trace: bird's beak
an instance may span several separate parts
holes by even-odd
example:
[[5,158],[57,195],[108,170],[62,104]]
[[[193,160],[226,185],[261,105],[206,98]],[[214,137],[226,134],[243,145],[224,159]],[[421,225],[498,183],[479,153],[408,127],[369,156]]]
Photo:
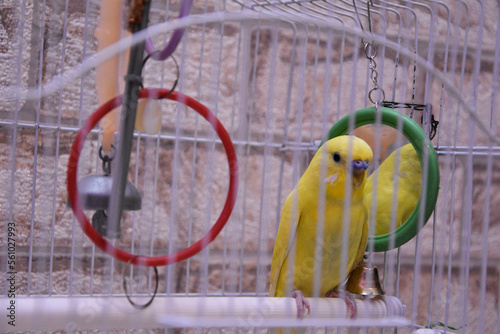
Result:
[[358,188],[363,182],[365,175],[366,170],[369,166],[369,162],[367,161],[357,160],[353,160],[352,163],[352,168],[353,182],[356,188]]

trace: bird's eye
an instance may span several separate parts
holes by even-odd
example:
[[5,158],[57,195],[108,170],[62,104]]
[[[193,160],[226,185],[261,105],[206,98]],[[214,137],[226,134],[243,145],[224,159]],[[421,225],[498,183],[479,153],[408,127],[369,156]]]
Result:
[[334,162],[339,163],[343,160],[342,159],[341,155],[337,152],[336,152],[334,153],[333,154],[333,158]]

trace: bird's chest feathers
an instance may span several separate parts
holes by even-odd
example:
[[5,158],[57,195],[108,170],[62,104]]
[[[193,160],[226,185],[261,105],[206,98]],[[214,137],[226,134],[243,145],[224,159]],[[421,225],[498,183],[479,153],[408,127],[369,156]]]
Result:
[[[309,256],[314,256],[315,248],[310,246],[319,244],[322,250],[323,262],[337,261],[340,255],[342,247],[342,237],[344,225],[348,229],[348,235],[349,245],[343,246],[349,248],[349,253],[358,249],[364,223],[366,222],[363,205],[361,201],[356,201],[351,204],[349,220],[344,224],[343,203],[338,203],[338,205],[325,205],[323,214],[314,209],[309,216],[302,217],[297,232],[297,247],[309,248],[307,252]],[[324,217],[322,226],[320,226],[320,215]]]

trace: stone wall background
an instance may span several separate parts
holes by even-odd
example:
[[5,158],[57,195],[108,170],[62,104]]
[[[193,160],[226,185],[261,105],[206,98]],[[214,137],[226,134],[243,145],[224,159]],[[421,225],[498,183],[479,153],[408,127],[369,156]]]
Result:
[[[182,69],[178,89],[207,105],[218,116],[234,140],[240,166],[238,202],[225,229],[209,248],[185,262],[160,269],[160,294],[266,294],[272,250],[282,204],[314,152],[315,144],[335,121],[350,112],[369,105],[365,97],[371,86],[367,76],[368,66],[360,43],[337,32],[320,32],[298,29],[295,40],[289,25],[267,26],[254,22],[252,33],[239,21],[190,27],[175,55]],[[18,82],[24,87],[45,83],[96,53],[97,43],[93,33],[98,23],[100,1],[69,1],[67,11],[63,1],[51,0],[44,3],[7,1],[0,3],[0,90],[4,90],[0,103],[0,222],[16,222],[17,246],[18,295],[52,295],[122,294],[120,273],[124,267],[93,247],[66,206],[66,166],[75,131],[98,105],[94,70],[67,84],[61,92],[36,101],[16,100],[8,89]],[[377,63],[380,74],[379,83],[393,100],[409,102],[415,89],[415,102],[430,102],[440,123],[438,136],[433,140],[440,154],[441,186],[436,212],[419,235],[418,243],[415,239],[400,248],[400,279],[396,281],[398,251],[383,253],[375,256],[389,294],[397,294],[407,307],[408,316],[421,326],[449,319],[450,326],[461,327],[464,306],[468,309],[464,332],[475,333],[482,320],[485,334],[496,330],[498,321],[499,276],[498,263],[500,183],[498,147],[487,151],[488,139],[439,79],[426,78],[426,72],[418,66],[415,73],[413,60],[381,46]],[[207,122],[182,106],[164,100],[161,137],[143,136],[134,142],[129,177],[143,194],[143,210],[125,214],[118,247],[140,254],[158,255],[176,251],[199,239],[217,218],[225,199],[228,171],[224,152]],[[495,132],[500,121],[492,96],[498,93],[498,75],[494,76],[497,42],[498,2],[486,0],[482,18],[480,2],[444,2],[450,6],[450,27],[445,7],[435,7],[436,18],[433,24],[427,8],[416,4],[413,8],[418,18],[418,55],[427,57],[429,35],[435,43],[433,63],[460,91],[466,102],[475,104],[479,118]],[[389,11],[374,16],[374,31],[397,42],[397,20],[405,20],[402,36],[413,36],[414,24],[408,11],[399,16]],[[169,59],[161,63],[148,62],[145,71],[145,87],[170,87],[175,77],[175,68]],[[87,140],[78,169],[81,176],[101,172],[97,155],[99,137],[92,134]],[[192,14],[216,11],[240,11],[235,2],[195,1]],[[164,22],[167,2],[154,0],[150,23]],[[151,285],[140,278],[145,272],[136,269],[137,283],[133,292],[150,293]],[[168,19],[176,18],[179,1],[169,1]],[[401,43],[414,52],[414,37],[402,38]],[[465,28],[466,7],[469,11],[469,28]],[[444,48],[448,30],[451,48]],[[485,288],[484,306],[481,302],[482,283]],[[462,68],[463,44],[468,39]],[[467,156],[474,144],[474,160]],[[179,138],[201,138],[197,143]],[[0,239],[0,248],[5,251],[5,238]],[[165,36],[153,39],[160,46]],[[0,266],[5,266],[6,257],[0,257]],[[13,122],[19,122],[15,138]],[[2,223],[0,231],[5,236],[6,225]],[[493,172],[487,173],[489,162]]]

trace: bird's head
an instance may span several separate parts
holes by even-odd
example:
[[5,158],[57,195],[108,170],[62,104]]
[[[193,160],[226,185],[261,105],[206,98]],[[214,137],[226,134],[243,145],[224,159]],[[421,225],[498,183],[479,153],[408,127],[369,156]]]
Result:
[[321,172],[321,166],[326,162],[326,176],[324,180],[326,187],[327,196],[338,198],[344,198],[344,194],[346,190],[345,184],[350,179],[352,183],[352,193],[357,193],[360,189],[362,191],[367,169],[373,157],[373,153],[369,145],[364,141],[358,137],[345,135],[333,138],[328,141],[320,148],[311,162],[311,167],[320,175],[325,174]]

